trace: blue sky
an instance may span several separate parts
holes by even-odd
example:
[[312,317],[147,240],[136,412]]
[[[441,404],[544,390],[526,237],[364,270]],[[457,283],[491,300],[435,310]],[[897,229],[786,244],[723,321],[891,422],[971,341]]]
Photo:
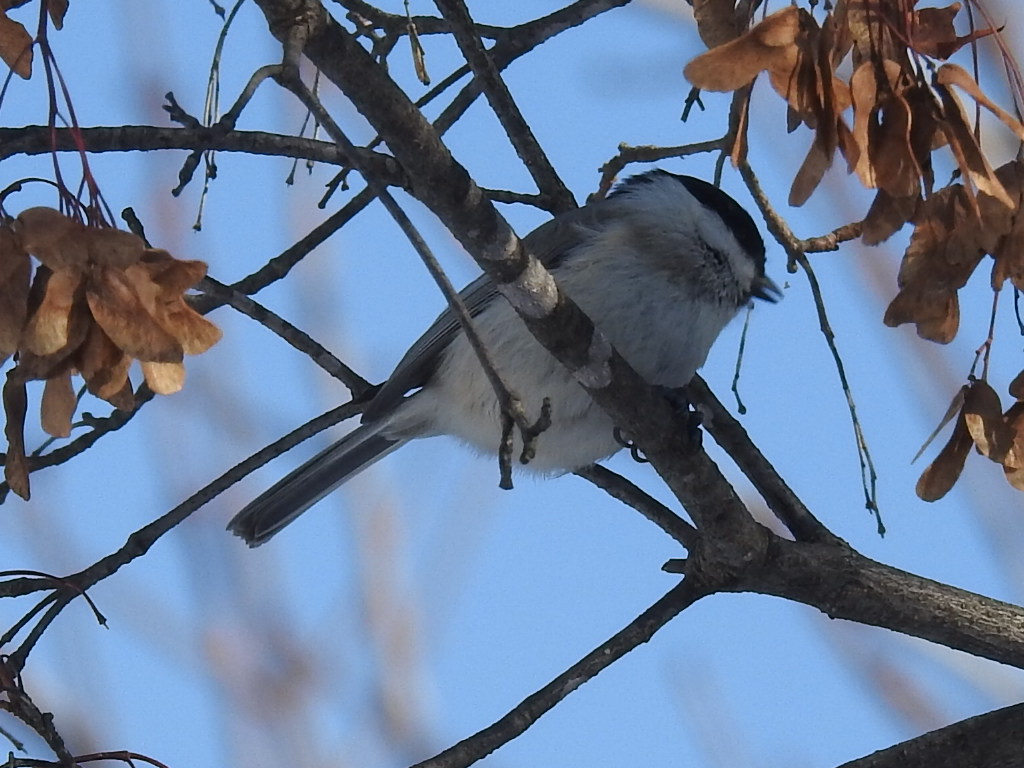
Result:
[[[92,594],[111,623],[100,629],[80,602],[65,611],[30,658],[25,684],[68,734],[74,750],[131,749],[175,766],[223,763],[394,766],[415,762],[485,726],[625,625],[676,582],[659,567],[681,551],[657,529],[577,478],[520,479],[513,493],[498,490],[496,464],[441,438],[411,444],[322,503],[269,545],[250,552],[222,530],[231,514],[274,479],[327,443],[325,436],[275,461],[208,506]],[[757,595],[706,598],[485,762],[489,765],[833,766],[934,727],[1022,698],[1020,673],[879,630],[830,621],[810,609]],[[862,552],[890,564],[1002,599],[1020,601],[1021,499],[1004,484],[999,468],[973,456],[959,487],[938,505],[919,502],[912,489],[923,464],[909,461],[945,410],[986,333],[990,297],[982,278],[965,289],[961,338],[942,349],[880,323],[893,291],[901,247],[896,242],[872,250],[856,244],[813,258],[876,463],[887,536],[879,539],[863,502],[849,417],[803,275],[787,275],[781,248],[769,247],[769,274],[787,287],[784,302],[758,307],[752,316],[742,382],[748,431],[814,512]],[[256,324],[223,308],[212,315],[226,336],[210,353],[189,361],[186,391],[147,406],[132,424],[67,465],[34,475],[32,503],[9,499],[0,518],[0,551],[6,566],[70,573],[119,547],[127,535],[254,451],[346,397],[344,388]],[[680,124],[684,63],[702,49],[690,19],[638,4],[563,35],[508,70],[509,86],[557,168],[582,201],[619,143],[680,145],[720,135],[727,96],[706,95],[707,110]],[[154,243],[183,258],[202,258],[224,283],[249,273],[326,217],[316,204],[332,171],[319,167],[287,187],[287,161],[220,154],[200,233],[192,232],[200,185],[171,198],[183,153],[99,155],[91,165],[113,210],[134,206]],[[443,305],[412,250],[375,206],[258,299],[317,338],[372,381],[381,380]],[[160,105],[167,90],[198,115],[219,23],[204,1],[73,3],[54,44],[82,125],[168,124]],[[817,235],[862,214],[869,198],[838,170],[801,211],[783,207],[790,180],[811,139],[804,130],[785,137],[783,104],[760,88],[751,129],[751,161],[799,235]],[[446,140],[482,185],[531,190],[487,107],[479,102]],[[279,54],[256,7],[248,4],[227,41],[222,85],[225,107],[253,70]],[[472,279],[477,269],[421,205],[400,198],[458,285]],[[303,115],[290,98],[264,85],[239,127],[294,132]],[[15,83],[0,111],[4,126],[44,122],[43,82]],[[703,374],[726,403],[742,323],[724,332]],[[995,364],[1000,392],[1021,365],[1007,300]],[[501,24],[542,14],[555,4],[526,1],[513,5],[473,4],[479,20]],[[427,39],[427,67],[439,81],[457,59],[451,43]],[[609,465],[664,499],[652,470],[619,455]],[[4,161],[2,182],[48,171],[46,158]],[[355,138],[371,133],[329,88],[323,98]],[[507,205],[502,211],[522,234],[544,219],[533,209]],[[709,177],[713,157],[662,163],[669,170]],[[391,71],[419,95],[406,54],[398,50]],[[54,202],[39,188],[10,199],[13,209]],[[724,186],[747,206],[751,202],[728,167]],[[756,509],[762,506],[727,461],[723,462]],[[29,605],[4,605],[8,625]],[[413,13],[432,13],[430,3],[413,2]]]

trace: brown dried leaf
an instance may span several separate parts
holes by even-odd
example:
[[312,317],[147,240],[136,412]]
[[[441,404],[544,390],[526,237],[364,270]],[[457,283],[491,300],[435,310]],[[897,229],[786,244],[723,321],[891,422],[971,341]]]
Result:
[[903,89],[900,93],[910,108],[911,118],[910,136],[911,156],[917,167],[917,175],[923,184],[925,193],[930,195],[934,186],[934,178],[931,153],[946,144],[946,140],[938,125],[939,112],[938,106],[932,93],[926,86],[915,83]]
[[72,419],[77,404],[77,400],[72,386],[70,369],[62,374],[46,380],[41,403],[41,424],[44,431],[51,436],[65,438],[70,436],[72,427]]
[[966,70],[956,64],[946,63],[939,68],[936,75],[937,82],[943,85],[955,85],[966,92],[979,104],[984,107],[1001,120],[1020,139],[1024,142],[1024,126],[1014,117],[988,98],[974,79]]
[[185,369],[183,363],[164,363],[142,362],[142,369],[147,384],[155,393],[165,395],[173,394],[181,390],[184,384],[185,376]]
[[962,413],[969,432],[979,452],[988,458],[1001,463],[1013,443],[1013,436],[1004,420],[1002,408],[998,394],[985,380],[976,380],[971,383],[965,396],[965,401]]
[[1003,466],[1006,479],[1016,489],[1024,491],[1024,402],[1017,401],[1008,410],[1005,417],[1007,427],[1013,437],[1013,442],[1003,461]]
[[820,131],[815,133],[815,138],[793,181],[789,196],[789,205],[796,207],[803,205],[819,184],[825,173],[832,164],[833,154],[829,153],[824,141],[821,140],[822,133]]
[[68,0],[48,0],[47,9],[49,15],[56,29],[59,30],[63,28],[63,21],[69,6]]
[[891,94],[885,100],[880,123],[872,135],[868,150],[877,185],[896,198],[916,197],[920,190],[920,179],[910,143],[911,113],[908,103],[899,94]]
[[832,24],[835,30],[833,38],[831,54],[831,62],[833,70],[843,62],[853,47],[853,36],[849,26],[848,11],[848,3],[844,0],[838,0],[834,4],[834,9],[830,12],[827,22]]
[[976,30],[962,37],[957,37],[953,22],[954,18],[961,8],[961,4],[956,2],[944,8],[924,8],[913,12],[910,32],[911,36],[910,47],[920,53],[934,58],[947,59],[962,47],[992,34],[996,31],[991,28]]
[[71,337],[70,328],[76,302],[82,301],[79,290],[82,280],[81,274],[66,270],[59,270],[40,277],[45,280],[45,291],[41,304],[34,310],[25,327],[21,345],[23,349],[40,356],[52,355],[67,346]]
[[1024,162],[1012,161],[997,169],[996,174],[1016,204],[1011,211],[997,205],[985,205],[986,199],[982,199],[982,217],[985,224],[983,230],[989,237],[985,240],[995,240],[995,246],[986,241],[986,249],[994,259],[991,282],[993,289],[998,291],[1008,279],[1017,290],[1024,290],[1024,185],[1021,180],[1024,175]]
[[86,283],[86,297],[94,318],[114,343],[127,354],[141,361],[162,362],[180,362],[183,355],[182,347],[176,339],[159,325],[147,310],[132,280],[127,276],[126,271],[109,267],[93,267]]
[[807,12],[794,6],[790,6],[768,16],[740,37],[720,45],[696,57],[685,66],[684,75],[690,83],[699,88],[712,91],[732,91],[747,85],[763,70],[778,67],[780,61],[796,60],[795,42],[801,28],[801,14],[808,16]]
[[16,74],[25,79],[30,78],[33,57],[32,44],[33,40],[22,24],[8,18],[5,12],[0,12],[0,57]]
[[186,354],[199,354],[209,349],[221,338],[221,332],[216,326],[189,307],[184,300],[182,292],[199,281],[206,274],[206,264],[199,261],[178,261],[164,252],[157,252],[165,254],[167,258],[151,261],[144,261],[126,270],[126,274],[133,284],[146,310],[162,328],[177,339]]
[[1024,469],[1024,402],[1018,400],[1011,405],[1004,416],[1005,427],[1010,437],[1010,445],[1002,460],[1005,469]]
[[896,5],[888,3],[879,3],[874,0],[851,0],[843,3],[841,8],[837,3],[836,15],[840,22],[844,20],[852,39],[853,65],[855,69],[866,61],[874,60],[878,61],[888,59],[902,62],[907,60],[904,42],[896,37],[894,31],[901,28]]
[[944,8],[925,8],[912,13],[910,48],[926,55],[938,58],[947,58],[956,48],[951,49],[947,55],[940,55],[939,50],[945,50],[951,47],[957,39],[953,21],[961,8],[960,2],[956,2]]
[[[921,178],[927,171],[929,175],[926,181],[930,188],[930,156],[932,139],[936,131],[934,116],[934,100],[928,95],[928,102],[922,101],[922,89],[904,84],[902,67],[895,61],[888,59],[882,61],[867,60],[857,68],[851,78],[851,94],[854,110],[854,136],[864,153],[855,170],[864,185],[869,188],[884,187],[893,197],[908,197],[919,192]],[[926,137],[927,148],[922,152],[919,147],[922,136]]]
[[[901,283],[928,279],[959,289],[964,286],[989,247],[994,247],[996,241],[970,212],[967,191],[962,185],[952,185],[939,191],[921,204],[915,217],[915,228],[907,255],[901,267],[899,277]],[[992,198],[984,198],[991,207],[1002,208]],[[921,260],[912,260],[919,255]]]
[[1006,479],[1012,486],[1018,490],[1024,491],[1024,468],[1012,468],[1004,465],[1004,471]]
[[[977,142],[970,126],[962,104],[954,92],[941,84],[936,84],[935,89],[939,95],[942,103],[942,114],[939,125],[946,137],[962,174],[974,184],[978,190],[996,199],[1008,208],[1013,208],[1013,202],[999,180]],[[979,216],[977,200],[970,194],[972,205]]]
[[1024,370],[1022,370],[1012,381],[1008,388],[1009,394],[1017,400],[1024,400]]
[[[855,171],[864,186],[873,189],[876,185],[873,168],[869,158],[870,136],[870,128],[877,110],[878,91],[874,62],[867,61],[856,69],[851,77],[850,87],[854,113],[853,135],[862,152]],[[895,62],[886,61],[885,66],[892,64],[896,67]]]
[[89,392],[117,406],[112,399],[119,395],[127,382],[131,359],[116,346],[98,324],[92,323],[89,333],[76,358],[76,366],[84,379]]
[[921,200],[919,193],[906,197],[894,198],[884,189],[878,189],[871,205],[864,219],[862,233],[862,242],[867,245],[876,245],[886,240],[902,228],[905,223],[913,218]]
[[88,251],[83,233],[85,229],[80,223],[65,216],[57,210],[46,207],[35,207],[22,212],[16,219],[16,229],[24,250],[37,258],[44,264],[53,270],[84,268],[88,260]]
[[847,162],[847,173],[853,173],[857,167],[861,164],[863,153],[855,139],[852,132],[841,117],[837,119],[838,137],[838,147]]
[[135,410],[136,404],[135,395],[130,380],[126,379],[124,385],[121,390],[105,399],[109,403],[119,410],[129,412]]
[[730,159],[734,167],[738,167],[746,160],[749,150],[747,132],[749,121],[750,90],[738,94],[743,102],[737,106],[739,115],[735,138],[729,153]]
[[21,248],[12,230],[7,227],[0,227],[0,363],[6,361],[17,349],[27,317],[28,298],[30,283],[31,264],[28,257]]
[[968,389],[968,385],[963,385],[957,392],[939,423],[910,462],[912,463],[916,462],[938,435],[953,419],[959,415],[963,407]]
[[86,227],[81,233],[91,263],[104,266],[125,268],[139,261],[146,249],[144,241],[139,237],[132,233],[107,227],[100,228],[92,227]]
[[207,263],[196,260],[180,260],[175,258],[165,250],[159,249],[146,249],[143,255],[142,260],[153,281],[165,291],[180,294],[199,283],[207,273]]
[[694,17],[696,22],[699,35],[707,48],[711,49],[735,39],[742,31],[741,23],[736,12],[734,0],[695,0],[692,4]]
[[207,351],[221,339],[222,333],[217,326],[195,311],[179,298],[176,302],[169,302],[162,307],[162,311],[157,317],[158,322],[176,338],[181,345],[185,354],[196,355]]
[[[852,99],[850,88],[834,76],[832,65],[832,52],[837,32],[833,15],[829,13],[822,28],[813,27],[813,20],[803,20],[803,30],[798,42],[799,55],[796,70],[795,85],[791,77],[789,90],[785,95],[793,111],[800,115],[804,122],[815,130],[814,141],[792,184],[789,199],[790,205],[801,206],[814,191],[833,162],[836,149],[841,148],[849,170],[861,162],[861,151],[841,115],[850,106]],[[779,87],[774,76],[771,82]]]
[[[967,193],[962,185],[951,185],[920,203],[915,218],[915,229],[901,265],[898,280],[900,291],[887,310],[885,320],[887,325],[898,325],[907,322],[916,322],[918,335],[944,344],[950,342],[958,330],[959,308],[956,293],[965,284],[983,257],[988,236],[968,210]],[[987,204],[998,205],[994,200]]]
[[943,497],[955,484],[961,473],[968,454],[973,443],[962,412],[957,419],[951,436],[936,458],[922,474],[916,486],[916,493],[923,501],[935,501]]
[[955,338],[959,325],[959,306],[956,291],[933,287],[929,289],[901,290],[887,308],[883,321],[889,328],[912,322],[916,324],[917,334],[922,338],[943,344],[949,343]]

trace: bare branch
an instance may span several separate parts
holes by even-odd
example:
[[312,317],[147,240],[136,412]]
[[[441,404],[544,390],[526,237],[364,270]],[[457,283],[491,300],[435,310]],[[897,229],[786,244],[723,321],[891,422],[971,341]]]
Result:
[[346,385],[356,399],[370,388],[370,384],[328,350],[309,336],[309,335],[266,307],[233,288],[207,276],[196,286],[207,295],[211,295],[245,315],[256,321],[279,336],[295,349],[304,354],[314,363]]
[[[874,515],[879,535],[884,534],[885,530],[877,500],[877,473],[858,414],[852,391],[827,313],[822,292],[814,271],[800,241],[770,203],[749,163],[743,161],[739,166],[740,173],[766,221],[769,230],[786,251],[791,271],[795,271],[798,264],[807,277],[814,299],[821,331],[832,357],[845,396],[854,434],[860,464],[861,478],[866,508]],[[847,230],[842,236],[850,234]]]
[[474,30],[474,23],[463,0],[434,0],[452,28],[452,33],[483,91],[491,107],[505,130],[507,137],[533,178],[541,194],[554,203],[554,213],[570,210],[576,207],[575,199],[559,177],[534,135],[532,129],[521,113],[499,71]]
[[[255,470],[312,436],[362,411],[362,404],[350,402],[337,407],[313,419],[239,463],[162,516],[131,534],[124,546],[85,569],[66,578],[73,587],[60,587],[59,591],[69,600],[104,579],[112,575],[129,562],[144,555],[162,536],[186,519],[194,512]],[[53,587],[52,581],[33,578],[14,578],[0,583],[0,598],[18,596]]]
[[531,695],[495,723],[428,760],[417,764],[412,768],[463,768],[483,758],[523,733],[541,717],[575,690],[631,651],[651,639],[653,635],[673,618],[706,594],[688,581],[683,581],[622,630],[542,688]]
[[703,425],[736,463],[758,491],[776,516],[798,540],[837,543],[841,543],[840,539],[817,520],[785,482],[772,465],[752,442],[742,426],[717,398],[700,376],[695,376],[687,387],[687,396],[707,414]]
[[1012,768],[1021,764],[1021,756],[1024,752],[1024,704],[1017,704],[965,720],[901,743],[859,759],[845,763],[838,768],[962,768],[967,765],[988,768]]
[[635,509],[686,548],[691,549],[697,546],[699,531],[673,511],[643,491],[625,478],[600,465],[595,464],[578,470],[574,473],[606,491],[611,496]]
[[1020,668],[1024,668],[1024,608],[982,596],[909,573],[867,558],[848,547],[774,539],[764,571],[752,571],[743,589],[793,600],[813,606],[832,618],[840,618],[889,629]]
[[[231,130],[219,127],[127,126],[51,130],[46,126],[28,126],[16,128],[0,128],[0,160],[19,154],[34,155],[57,151],[80,151],[81,145],[75,142],[77,133],[89,153],[94,153],[175,149],[197,151],[211,150],[302,159],[334,165],[344,165],[345,158],[334,143],[264,132]],[[404,186],[401,169],[390,156],[358,148],[357,153],[362,164],[391,186]]]

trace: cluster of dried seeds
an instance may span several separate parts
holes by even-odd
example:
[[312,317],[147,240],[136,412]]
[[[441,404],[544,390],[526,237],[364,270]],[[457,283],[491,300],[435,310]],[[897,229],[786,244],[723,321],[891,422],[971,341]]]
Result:
[[[183,355],[202,353],[219,340],[221,331],[186,304],[183,293],[206,275],[204,262],[179,260],[162,250],[148,248],[137,235],[107,227],[89,227],[51,208],[37,207],[22,212],[11,224],[0,226],[0,363],[16,353],[17,365],[9,372],[4,391],[8,444],[5,476],[13,491],[27,499],[29,491],[23,432],[27,404],[26,381],[45,380],[41,409],[42,426],[51,436],[68,437],[77,402],[71,376],[81,375],[89,392],[120,409],[134,408],[134,394],[128,374],[132,361],[139,360],[147,385],[159,395],[179,391],[184,381]],[[33,274],[32,256],[38,261]]]
[[[1024,290],[1024,163],[1015,159],[996,169],[987,159],[959,93],[994,115],[1023,142],[1024,124],[990,99],[966,69],[944,61],[962,47],[994,34],[993,29],[976,29],[959,36],[953,23],[963,6],[955,2],[943,7],[918,7],[918,0],[838,0],[824,5],[820,23],[810,11],[792,4],[768,16],[738,36],[729,35],[727,22],[736,7],[731,0],[697,0],[694,5],[699,27],[712,48],[686,65],[685,76],[700,89],[742,92],[762,71],[787,105],[789,131],[805,124],[814,134],[812,144],[792,183],[789,204],[802,205],[813,193],[838,153],[863,185],[876,193],[863,222],[862,239],[867,244],[881,243],[909,222],[915,226],[898,275],[898,289],[883,318],[890,327],[912,322],[921,337],[940,343],[950,343],[960,328],[959,292],[987,255],[992,259],[991,286],[997,292],[1009,281],[1016,290]],[[917,485],[922,498],[935,499],[946,493],[958,477],[970,445],[1004,466],[1010,483],[1024,490],[1024,473],[1017,455],[1024,455],[1024,425],[1019,398],[1005,414],[989,384],[973,380],[959,394],[957,424],[952,439]],[[948,150],[961,180],[936,189],[932,155]],[[735,162],[746,156],[746,108],[732,152]],[[981,391],[986,392],[984,418],[973,415]],[[986,442],[981,434],[1001,434],[1000,440]],[[847,80],[836,75],[839,70],[851,72]]]

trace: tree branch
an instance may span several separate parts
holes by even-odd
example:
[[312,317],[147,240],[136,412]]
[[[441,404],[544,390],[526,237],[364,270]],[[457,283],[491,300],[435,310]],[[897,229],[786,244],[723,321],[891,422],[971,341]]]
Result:
[[505,130],[507,137],[534,180],[540,193],[555,204],[551,211],[557,213],[574,209],[577,205],[573,195],[564,184],[551,164],[513,98],[496,65],[484,47],[475,29],[475,24],[463,0],[435,0],[436,4],[451,25],[452,33],[494,113]]
[[[64,128],[51,131],[48,126],[32,126],[14,128],[0,128],[0,160],[17,154],[34,155],[57,151],[80,151],[81,145],[76,142],[76,133],[89,153],[165,150],[216,151],[238,152],[254,155],[275,156],[314,161],[343,166],[345,158],[333,142],[329,142],[257,131],[226,130],[216,127],[129,126],[109,127]],[[359,160],[363,167],[371,168],[376,175],[391,186],[404,186],[401,169],[391,156],[359,148]]]
[[493,724],[431,758],[417,764],[412,768],[463,768],[483,758],[523,733],[542,716],[572,692],[640,645],[647,642],[660,629],[682,611],[707,594],[688,581],[682,581],[626,627],[546,685],[524,700],[512,710]]
[[[312,436],[362,411],[362,404],[349,402],[318,416],[234,466],[168,512],[130,535],[124,546],[81,571],[63,579],[69,584],[55,588],[64,595],[61,599],[65,603],[89,589],[100,581],[112,575],[129,562],[144,555],[163,535],[186,519],[198,509],[258,468]],[[54,587],[52,579],[44,579],[20,577],[0,582],[0,598],[18,596]]]
[[1019,768],[1024,752],[1024,703],[1011,706],[973,717],[844,764],[838,768],[964,768],[971,765],[980,768]]

